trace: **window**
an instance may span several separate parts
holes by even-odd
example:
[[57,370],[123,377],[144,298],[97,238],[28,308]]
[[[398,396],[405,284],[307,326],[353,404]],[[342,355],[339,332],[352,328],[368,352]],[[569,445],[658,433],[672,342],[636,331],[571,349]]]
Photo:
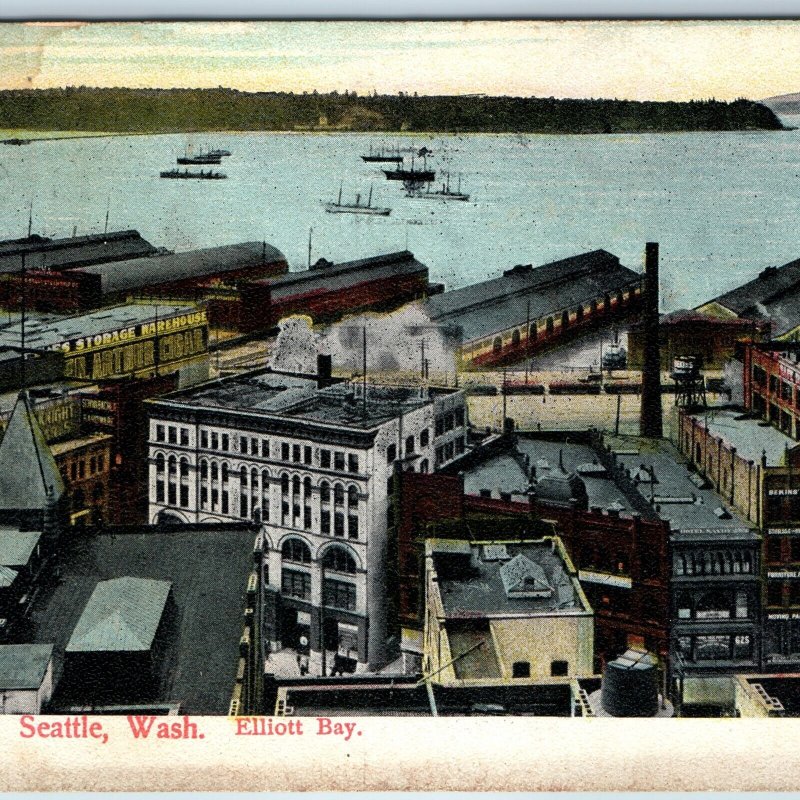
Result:
[[300,539],[292,538],[285,541],[282,547],[282,557],[284,560],[307,564],[311,562],[311,552],[309,546]]
[[163,478],[158,478],[156,482],[156,502],[163,503],[165,498],[165,484]]
[[334,454],[334,468],[336,471],[343,472],[345,469],[345,454],[337,450]]
[[781,537],[775,536],[767,536],[767,541],[766,556],[768,561],[773,562],[777,562],[781,561]]
[[189,475],[189,462],[184,456],[180,461],[179,467],[181,479],[188,479]]
[[103,472],[105,465],[104,454],[100,454],[97,458],[97,468],[98,472]]
[[429,429],[425,428],[420,433],[420,447],[423,448],[428,446],[430,437],[429,433]]
[[229,451],[230,445],[229,435],[224,433],[221,436],[221,449],[226,452]]
[[311,594],[311,576],[307,573],[284,569],[282,572],[282,593],[288,596],[303,599],[309,599]]
[[180,487],[180,506],[185,508],[189,506],[189,488],[187,484],[182,484]]
[[387,461],[390,463],[395,461],[397,456],[397,449],[395,444],[390,444],[387,448]]
[[355,574],[357,569],[355,560],[351,554],[342,547],[336,546],[331,546],[325,553],[323,560],[323,565],[325,569],[351,574]]
[[156,431],[155,435],[156,441],[162,442],[165,441],[165,428],[163,424],[157,424],[155,430]]
[[454,426],[454,416],[453,412],[449,412],[444,419],[445,431],[449,432],[453,430]]
[[312,465],[312,450],[311,446],[305,444],[304,449],[303,460],[305,465]]
[[437,416],[435,420],[435,436],[438,437],[444,434],[444,420],[442,416]]
[[328,469],[331,467],[331,451],[326,449],[320,449],[320,467]]
[[734,659],[741,660],[748,660],[752,658],[752,648],[751,637],[748,635],[738,635],[734,637]]
[[248,485],[248,472],[246,467],[242,466],[240,469],[240,484],[242,488],[246,488]]
[[249,441],[247,437],[241,436],[240,439],[240,452],[243,454],[247,454],[249,448],[248,443]]
[[83,479],[85,477],[86,469],[85,470],[86,465],[84,460],[80,460],[78,463],[78,473],[79,479]]
[[303,510],[303,526],[305,530],[310,530],[312,526],[312,511],[310,506],[305,506]]
[[96,460],[95,456],[91,456],[90,458],[89,465],[89,471],[90,475],[95,473],[96,469]]
[[292,458],[293,462],[298,463],[301,461],[301,448],[299,444],[294,444],[292,447]]
[[324,534],[330,534],[331,530],[331,516],[330,511],[326,510],[321,510],[321,532]]
[[456,408],[454,413],[455,417],[455,422],[457,427],[463,427],[465,422],[465,413],[463,407]]
[[337,511],[334,515],[334,536],[340,537],[344,537],[344,515]]
[[330,485],[327,481],[320,482],[320,496],[321,502],[326,503],[330,503]]
[[323,600],[324,604],[330,606],[347,610],[356,610],[356,587],[352,584],[340,581],[325,579],[323,587]]
[[464,453],[465,447],[464,438],[459,438],[454,440],[455,450],[455,455],[459,455]]
[[204,430],[201,430],[200,435],[200,444],[201,448],[208,449],[209,443],[208,435],[208,431]]
[[258,439],[252,437],[250,440],[250,451],[251,455],[256,456],[258,453]]
[[335,484],[334,489],[334,503],[337,507],[343,505],[344,501],[344,487],[340,484]]
[[217,432],[211,432],[211,449],[215,450],[219,450],[219,437]]
[[180,446],[189,446],[189,431],[185,428],[180,428]]
[[348,454],[348,471],[352,473],[359,473],[359,456],[356,454]]
[[513,663],[512,668],[512,678],[530,678],[530,662],[526,661],[518,661]]
[[499,336],[494,338],[493,343],[493,351],[495,354],[499,353],[502,349],[502,338]]
[[357,539],[359,530],[359,522],[358,517],[352,514],[348,514],[348,538],[353,539]]
[[229,513],[229,495],[227,491],[223,490],[221,496],[221,513],[225,514]]
[[569,665],[568,661],[558,660],[551,661],[551,676],[557,677],[569,675]]
[[168,442],[171,444],[177,444],[177,429],[173,426],[168,426],[167,432],[168,438]]
[[429,472],[429,463],[428,459],[423,459],[420,464],[420,469],[418,470],[422,473],[426,473]]
[[770,606],[781,606],[783,603],[783,585],[781,582],[770,580],[767,585],[767,604]]
[[269,440],[261,440],[261,458],[269,458]]
[[409,435],[411,436],[406,437],[405,446],[405,451],[406,455],[414,453],[415,447],[415,439],[414,435]]
[[281,460],[285,461],[289,461],[290,457],[290,447],[288,443],[282,441],[281,446]]

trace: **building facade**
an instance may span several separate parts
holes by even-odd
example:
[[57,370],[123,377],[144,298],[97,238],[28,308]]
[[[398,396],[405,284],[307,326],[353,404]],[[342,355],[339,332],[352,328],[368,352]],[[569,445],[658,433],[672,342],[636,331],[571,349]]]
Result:
[[463,393],[457,391],[331,383],[330,379],[284,375],[263,371],[176,393],[149,403],[150,411],[150,519],[157,521],[219,522],[248,519],[262,523],[264,568],[272,599],[266,635],[275,650],[287,647],[297,651],[316,675],[336,667],[350,670],[379,665],[386,659],[388,530],[394,510],[390,483],[396,466],[428,473],[463,450],[467,423]]

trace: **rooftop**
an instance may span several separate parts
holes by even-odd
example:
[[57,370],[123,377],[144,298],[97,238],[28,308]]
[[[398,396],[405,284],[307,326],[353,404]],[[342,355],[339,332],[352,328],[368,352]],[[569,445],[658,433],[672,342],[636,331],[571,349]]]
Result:
[[19,272],[22,267],[22,254],[25,253],[25,266],[29,269],[68,269],[94,264],[138,257],[157,253],[158,249],[146,240],[135,230],[119,231],[53,239],[36,235],[20,239],[0,241],[0,272]]
[[[693,474],[686,460],[673,445],[665,440],[634,440],[617,453],[617,461],[628,473],[638,492],[662,519],[670,522],[673,538],[716,537],[723,539],[757,540],[758,535],[747,520],[726,503],[716,492],[709,488],[700,488],[692,479]],[[651,480],[651,475],[655,476],[655,484]]]
[[336,425],[341,427],[365,430],[376,428],[399,415],[422,407],[431,402],[422,395],[419,388],[367,384],[367,402],[363,402],[363,388],[360,382],[336,384],[318,389],[316,377],[287,374],[263,370],[214,381],[166,395],[154,404],[172,404],[213,409],[218,408],[247,413],[255,413],[263,417],[277,417]]
[[712,435],[720,437],[727,443],[736,448],[738,455],[747,460],[760,463],[762,454],[766,454],[767,466],[785,466],[786,451],[799,447],[799,443],[763,420],[754,418],[736,410],[711,408],[707,413],[693,415],[699,424],[707,428]]
[[427,273],[427,267],[415,259],[409,250],[335,264],[321,259],[309,269],[272,278],[265,278],[255,283],[269,283],[272,298],[277,300],[294,295],[318,290],[333,291],[350,287],[360,280],[368,280],[387,279],[422,272]]
[[555,313],[641,280],[641,275],[621,265],[617,257],[603,250],[596,250],[534,268],[530,265],[514,267],[500,277],[431,297],[422,306],[432,321],[457,326],[462,329],[464,339],[469,341],[504,329],[528,317],[534,320],[551,313]]
[[160,624],[171,588],[171,582],[142,578],[123,577],[99,582],[95,587],[66,646],[66,652],[126,652],[147,651],[151,649]]
[[560,460],[567,472],[580,474],[586,488],[589,506],[630,513],[632,508],[625,495],[598,462],[598,455],[589,445],[575,442],[553,441],[518,435],[514,447],[482,460],[476,460],[463,469],[465,493],[475,495],[488,491],[496,498],[502,493],[510,494],[513,501],[528,502],[529,479],[525,467],[535,470],[536,479],[541,479],[558,470]]
[[[41,317],[26,324],[26,347],[44,349],[54,348],[66,342],[89,336],[113,332],[118,330],[156,321],[161,321],[196,311],[197,306],[189,304],[128,303],[109,307],[88,313],[65,317],[51,315]],[[19,323],[14,322],[9,324],[0,324],[0,345],[20,346],[21,334]]]
[[564,561],[553,540],[543,540],[531,542],[504,542],[498,553],[485,543],[471,543],[432,539],[429,543],[446,619],[451,620],[522,617],[591,611],[584,602],[576,579],[566,571]]
[[272,263],[285,261],[285,256],[271,245],[261,242],[247,242],[178,253],[163,254],[86,267],[83,272],[100,275],[102,279],[102,292],[106,294],[131,291],[150,286],[195,278],[200,278],[223,272],[256,267]]
[[53,653],[53,644],[7,644],[0,646],[0,690],[6,691],[17,690],[38,690],[41,686]]
[[41,532],[31,531],[21,531],[14,527],[0,526],[0,565],[8,568],[13,567],[23,567],[27,565],[41,537]]
[[137,578],[171,583],[176,610],[174,627],[163,645],[163,652],[157,666],[159,677],[159,702],[181,702],[183,712],[190,714],[227,714],[239,658],[239,640],[243,631],[246,588],[251,569],[255,532],[247,527],[198,526],[189,530],[172,530],[143,527],[137,531],[76,535],[62,555],[61,582],[45,588],[32,613],[33,641],[55,643],[56,669],[60,673],[65,648],[98,583],[119,578]]

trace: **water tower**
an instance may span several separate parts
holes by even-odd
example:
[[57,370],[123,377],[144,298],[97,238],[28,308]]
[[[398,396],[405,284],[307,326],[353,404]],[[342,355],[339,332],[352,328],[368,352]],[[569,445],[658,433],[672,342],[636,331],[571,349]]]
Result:
[[693,409],[706,407],[705,380],[702,371],[702,357],[698,355],[684,355],[673,358],[673,367],[671,376],[676,386],[675,405],[680,407]]

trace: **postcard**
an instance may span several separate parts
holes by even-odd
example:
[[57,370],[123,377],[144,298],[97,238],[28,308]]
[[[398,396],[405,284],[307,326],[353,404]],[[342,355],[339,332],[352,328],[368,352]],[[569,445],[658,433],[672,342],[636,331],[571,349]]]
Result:
[[800,22],[788,20],[505,21],[19,22],[0,26],[0,729],[3,786],[15,790],[773,790],[794,788],[800,689],[800,269],[796,224],[800,203],[800,67],[785,57],[800,45]]

